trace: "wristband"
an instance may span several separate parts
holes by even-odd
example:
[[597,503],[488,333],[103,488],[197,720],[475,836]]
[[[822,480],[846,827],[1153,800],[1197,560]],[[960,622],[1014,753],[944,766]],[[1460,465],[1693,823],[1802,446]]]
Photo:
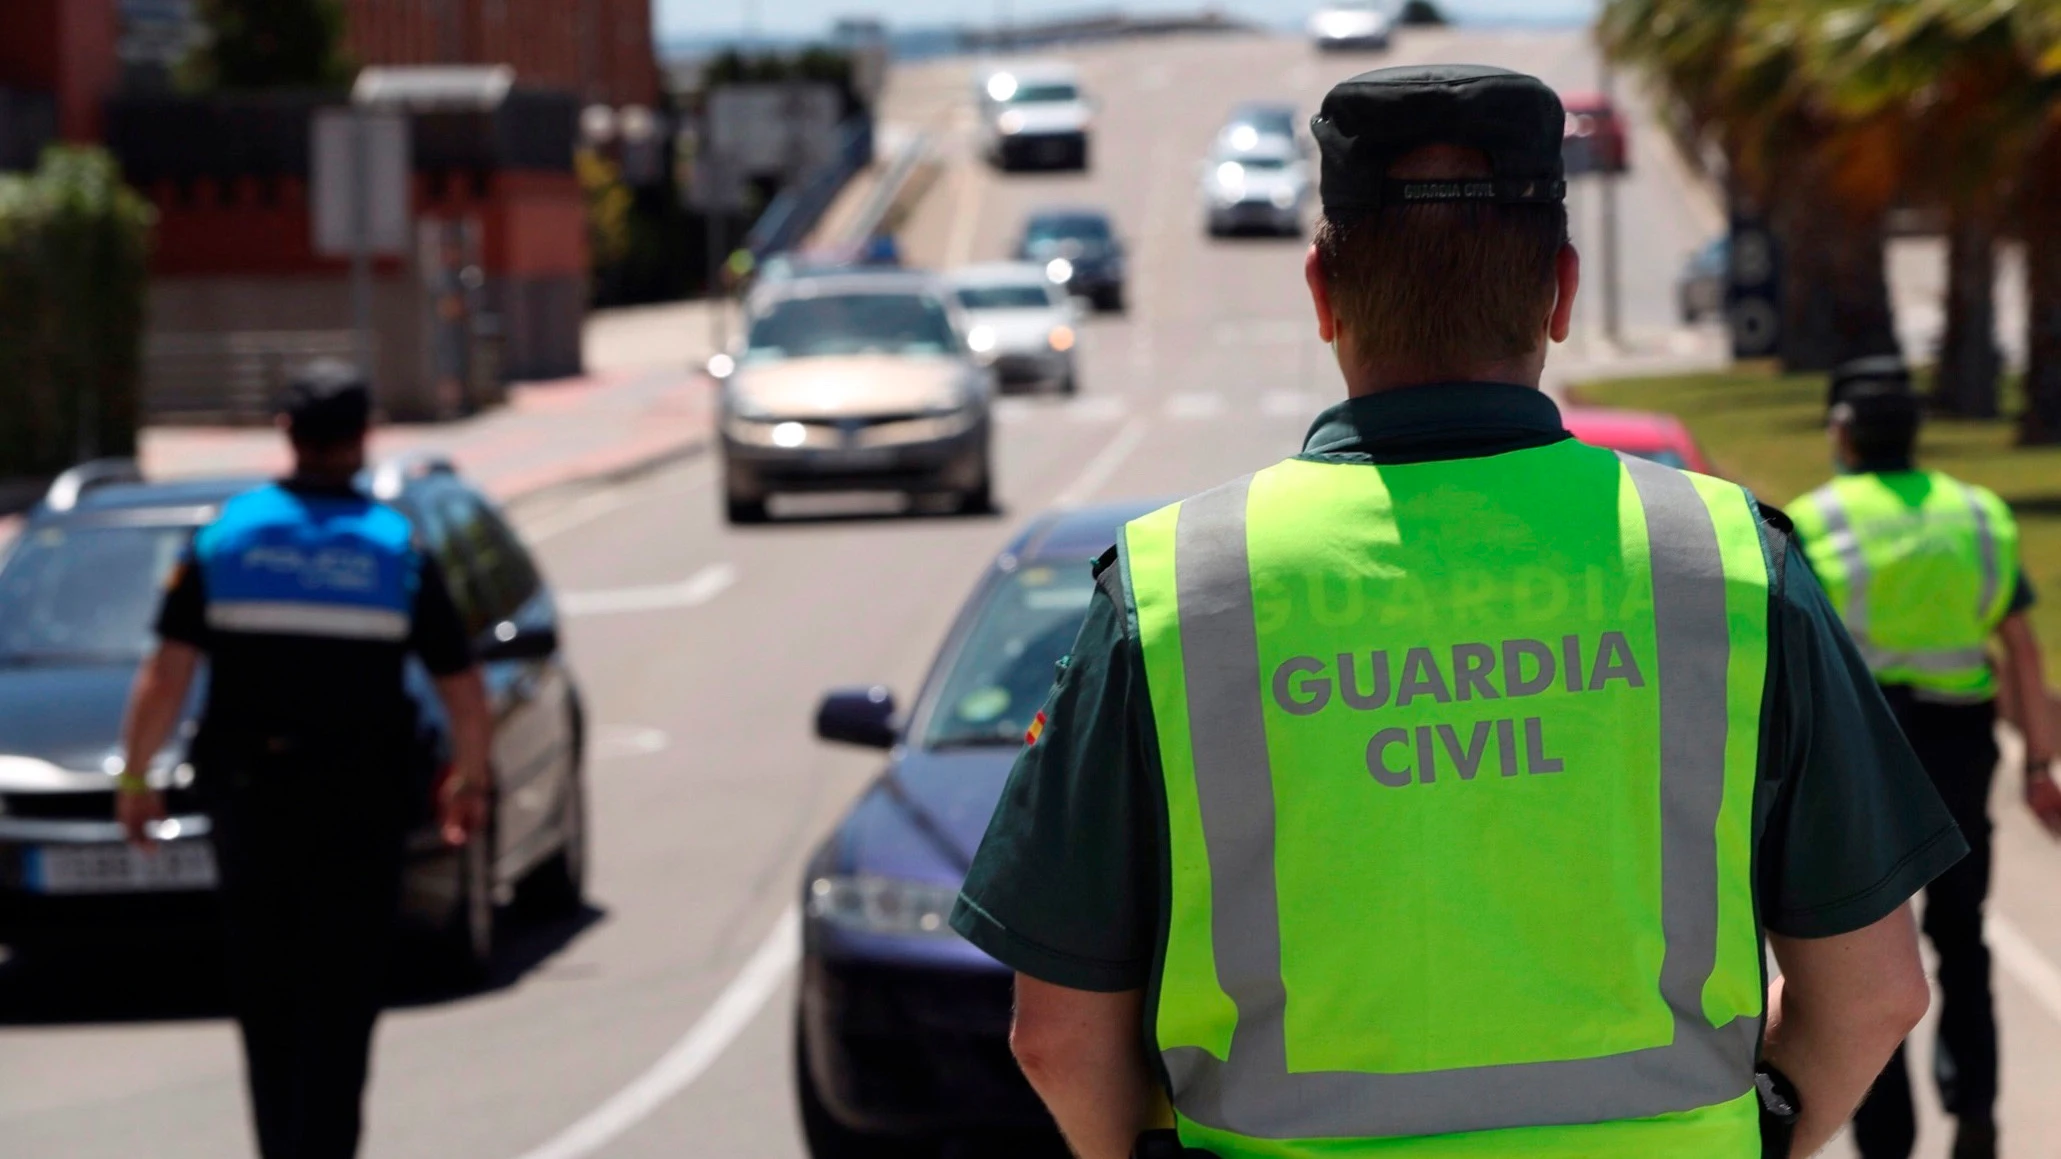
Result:
[[139,795],[150,792],[150,787],[145,776],[140,773],[133,773],[125,771],[117,776],[117,791],[124,795]]

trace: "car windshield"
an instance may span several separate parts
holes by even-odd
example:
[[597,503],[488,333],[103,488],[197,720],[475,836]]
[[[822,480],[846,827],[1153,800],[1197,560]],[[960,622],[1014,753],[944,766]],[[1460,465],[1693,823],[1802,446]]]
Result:
[[968,287],[959,290],[957,295],[960,305],[967,310],[1048,309],[1053,303],[1044,285],[1018,284]]
[[1008,100],[1012,104],[1073,102],[1079,99],[1078,88],[1069,82],[1020,84]]
[[186,526],[53,526],[29,531],[0,567],[0,665],[93,661],[134,662],[153,645],[152,627],[165,581],[193,533]]
[[1236,164],[1247,170],[1264,171],[1282,171],[1288,166],[1285,159],[1277,157],[1240,157],[1234,159]]
[[1294,114],[1287,110],[1246,110],[1234,119],[1232,129],[1242,126],[1251,127],[1259,136],[1293,137],[1295,133]]
[[1093,578],[1085,566],[1028,566],[1012,574],[995,587],[980,610],[973,629],[954,659],[927,731],[926,744],[931,747],[1021,744],[1033,717],[1043,705],[1053,683],[1057,662],[1064,657],[1079,632],[1093,589]]
[[1026,240],[1030,244],[1068,240],[1105,241],[1110,237],[1109,223],[1104,218],[1087,215],[1071,215],[1036,218],[1027,225]]
[[899,354],[942,354],[957,348],[958,344],[943,304],[928,295],[875,293],[788,298],[777,303],[751,324],[745,358],[750,361],[876,353]]

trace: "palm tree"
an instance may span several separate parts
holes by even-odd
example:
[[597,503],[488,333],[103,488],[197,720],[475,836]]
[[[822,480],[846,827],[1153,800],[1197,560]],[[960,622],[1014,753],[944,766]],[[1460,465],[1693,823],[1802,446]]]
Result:
[[2029,99],[2041,110],[2018,190],[2021,231],[2025,247],[2029,296],[2027,336],[2026,406],[2020,421],[2019,441],[2031,445],[2061,443],[2061,15],[2050,4],[2020,4],[2013,23],[2019,48],[2037,81]]
[[1946,209],[1949,241],[1947,327],[1941,346],[1935,403],[1947,411],[1972,417],[1995,416],[2002,357],[1996,342],[1996,244],[2005,227],[2008,185],[2018,176],[2032,133],[2035,109],[2026,98],[2033,82],[2014,32],[2016,0],[1804,0],[1811,39],[1803,55],[1813,83],[1844,118],[1865,122],[1885,118],[1894,122],[1903,142],[1890,193]]
[[1816,89],[1806,65],[1807,50],[1819,33],[1810,22],[1822,14],[1811,0],[1608,0],[1598,29],[1607,51],[1647,69],[1674,99],[1679,120],[1693,141],[1715,142],[1727,160],[1734,195],[1764,211],[1783,246],[1784,271],[1782,363],[1790,369],[1825,369],[1843,360],[1896,349],[1884,256],[1884,222],[1896,190],[1897,139],[1888,116],[1851,117]]

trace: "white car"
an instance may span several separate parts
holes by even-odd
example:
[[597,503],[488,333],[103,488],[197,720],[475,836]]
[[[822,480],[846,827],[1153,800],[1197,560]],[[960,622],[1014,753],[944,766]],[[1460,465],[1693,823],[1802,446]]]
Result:
[[1072,395],[1078,390],[1075,356],[1082,310],[1061,286],[1054,284],[1043,265],[1024,262],[1004,262],[963,267],[946,275],[957,304],[968,323],[967,344],[978,360],[992,368],[1002,389],[1021,388]]
[[1276,137],[1265,137],[1248,149],[1217,149],[1206,164],[1201,181],[1208,234],[1215,236],[1254,231],[1293,236],[1301,234],[1305,207],[1309,199],[1311,182],[1305,158],[1292,142]]
[[1308,30],[1319,50],[1363,50],[1380,51],[1389,49],[1394,20],[1385,8],[1366,0],[1337,0],[1319,9],[1309,18]]
[[995,165],[1004,170],[1025,167],[1088,169],[1094,105],[1082,92],[1076,68],[1061,62],[1029,62],[990,68],[980,74],[977,85],[983,153]]

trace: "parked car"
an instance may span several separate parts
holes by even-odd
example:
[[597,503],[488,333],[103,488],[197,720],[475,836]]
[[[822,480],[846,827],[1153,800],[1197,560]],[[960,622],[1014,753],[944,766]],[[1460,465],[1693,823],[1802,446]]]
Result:
[[[181,730],[146,775],[167,794],[168,818],[158,825],[153,855],[126,846],[113,812],[123,710],[138,664],[153,644],[152,628],[163,582],[189,541],[229,498],[263,482],[257,479],[144,480],[127,461],[99,461],[61,475],[0,558],[0,941],[14,946],[190,927],[216,920],[216,871],[200,784],[186,751],[204,693],[197,687]],[[446,846],[433,823],[432,788],[449,752],[448,725],[426,669],[411,659],[407,682],[421,723],[405,768],[372,772],[411,779],[418,812],[407,846],[403,915],[411,931],[424,936],[434,966],[463,981],[481,978],[492,963],[497,901],[514,891],[564,913],[580,908],[589,850],[581,767],[585,726],[578,687],[561,651],[553,595],[525,548],[487,499],[438,459],[418,458],[383,465],[360,482],[405,513],[439,564],[476,640],[493,710],[491,823],[462,849]]]
[[1584,173],[1623,174],[1629,170],[1628,140],[1624,123],[1616,107],[1609,97],[1596,93],[1574,93],[1563,96],[1566,118],[1564,145],[1570,175]]
[[1070,294],[1087,298],[1100,310],[1119,311],[1125,307],[1125,250],[1107,213],[1094,208],[1053,208],[1037,211],[1029,217],[1014,252],[1016,260],[1040,264],[1053,284],[1062,287]]
[[1042,267],[1032,263],[1013,262],[976,265],[954,270],[948,276],[954,296],[968,323],[968,345],[978,360],[994,370],[1001,390],[1020,387],[1069,395],[1077,393],[1076,349],[1081,312],[1074,299],[1052,282]]
[[1129,503],[1046,514],[1027,526],[995,557],[959,613],[907,714],[884,687],[845,689],[825,696],[815,726],[821,738],[887,750],[887,765],[810,858],[801,888],[805,916],[797,1017],[796,1088],[804,1131],[814,1159],[889,1153],[951,1133],[1052,1130],[1051,1121],[1009,1053],[1012,973],[951,931],[945,921],[1027,731],[1083,621],[1094,583],[1086,562],[1115,541],[1122,524],[1153,509],[1153,504]]
[[980,75],[978,91],[982,152],[994,166],[1006,170],[1027,167],[1089,169],[1093,104],[1082,92],[1077,69],[1063,62],[1025,62],[987,70]]
[[709,373],[721,382],[719,417],[725,510],[732,524],[763,521],[771,493],[874,490],[950,493],[965,511],[985,511],[991,506],[991,412],[993,376],[969,351],[966,322],[947,285],[928,273],[877,271],[805,276],[763,286],[747,300],[743,344],[710,360]]
[[1243,150],[1219,148],[1205,165],[1201,191],[1208,234],[1214,238],[1240,232],[1260,232],[1297,237],[1302,231],[1303,215],[1312,188],[1306,161],[1290,140],[1277,137],[1265,137]]
[[1726,316],[1730,282],[1730,243],[1728,237],[1719,237],[1706,245],[1690,257],[1676,285],[1679,316],[1684,325],[1692,325],[1707,319],[1722,319]]
[[1308,30],[1316,47],[1322,51],[1356,50],[1361,51],[1384,51],[1390,47],[1394,21],[1386,7],[1366,0],[1334,0],[1315,11],[1308,20]]
[[1583,442],[1647,459],[1663,465],[1705,474],[1715,474],[1714,468],[1687,428],[1675,416],[1662,413],[1599,407],[1563,407],[1563,422],[1570,433]]

